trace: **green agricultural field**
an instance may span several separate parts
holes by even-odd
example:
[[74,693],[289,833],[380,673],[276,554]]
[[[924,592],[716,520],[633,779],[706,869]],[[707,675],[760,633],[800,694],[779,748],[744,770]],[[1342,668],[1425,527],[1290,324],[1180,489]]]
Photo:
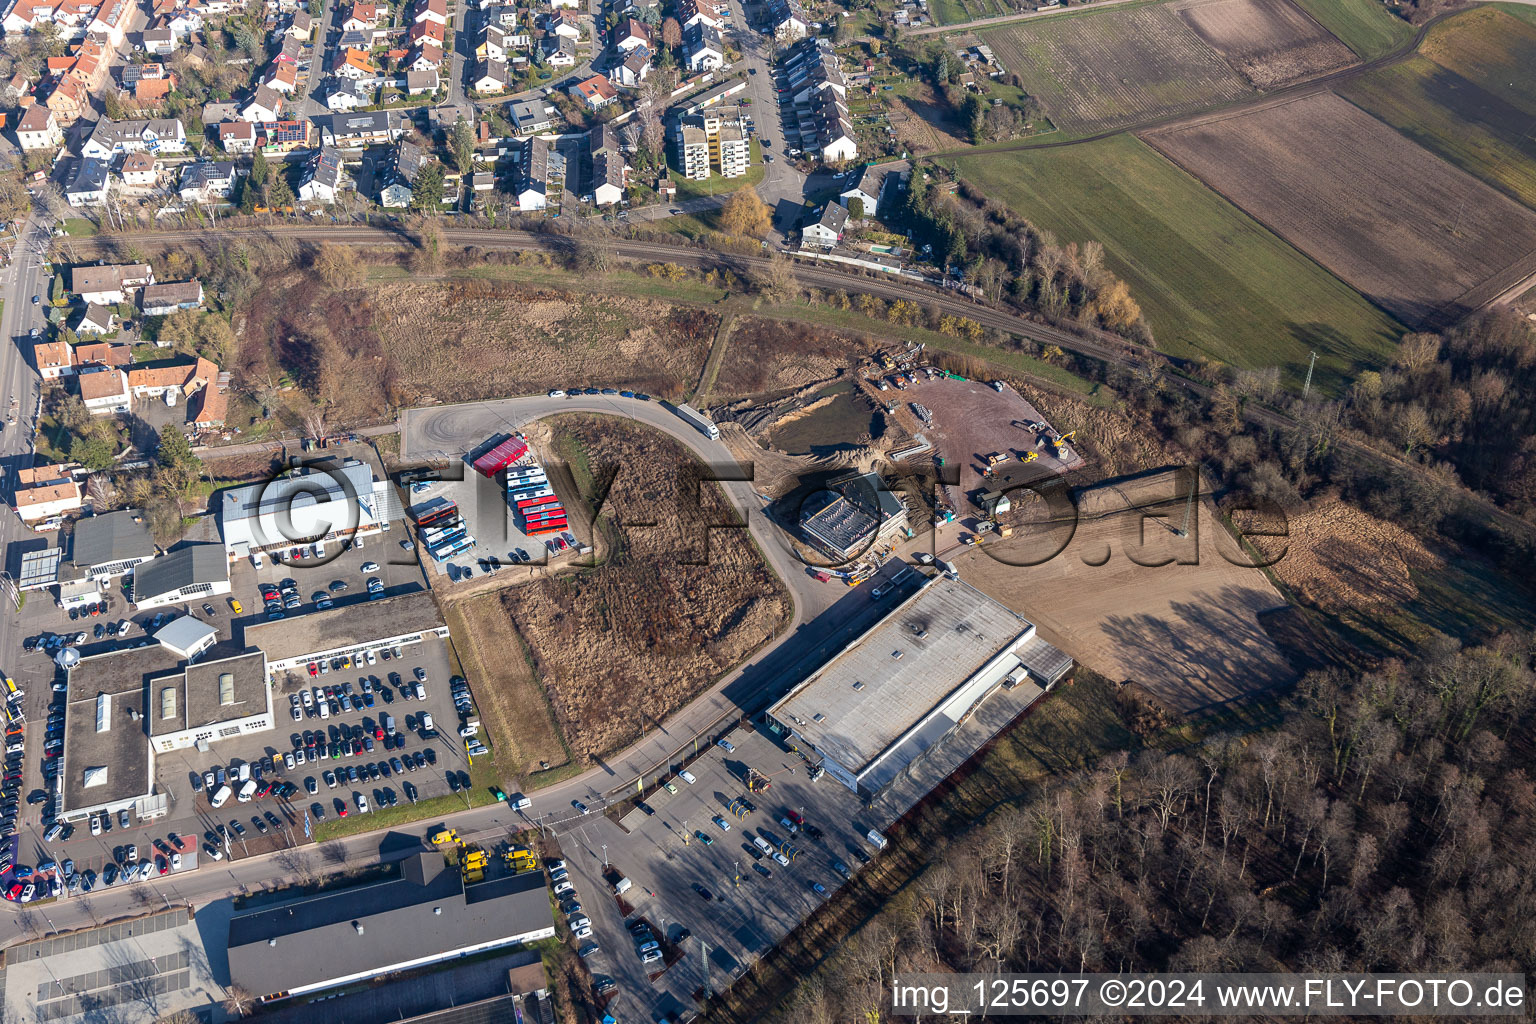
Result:
[[1536,117],[1536,26],[1493,9],[1479,8],[1462,14],[1438,25],[1428,33],[1419,53],[1481,87],[1516,108]]
[[1347,45],[1363,59],[1369,60],[1389,52],[1410,41],[1415,31],[1408,23],[1387,11],[1380,0],[1293,0],[1296,4]]
[[1421,56],[1344,83],[1339,94],[1460,168],[1480,178],[1524,204],[1536,208],[1536,136],[1530,133],[1536,113],[1516,107],[1483,87]]
[[1519,3],[1497,3],[1491,6],[1536,27],[1536,7]]
[[965,179],[1063,241],[1098,241],[1104,246],[1107,266],[1126,280],[1152,326],[1159,348],[1174,355],[1215,360],[1245,367],[1281,366],[1289,386],[1300,386],[1311,350],[1319,353],[1314,386],[1334,395],[1342,392],[1359,369],[1383,365],[1403,328],[1349,287],[1130,135],[1123,135],[1093,143],[1057,149],[962,156],[954,160]]

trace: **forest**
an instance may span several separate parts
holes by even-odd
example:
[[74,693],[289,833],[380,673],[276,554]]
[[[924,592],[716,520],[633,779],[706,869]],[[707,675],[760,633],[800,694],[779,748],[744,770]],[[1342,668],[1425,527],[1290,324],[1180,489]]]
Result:
[[1317,671],[1305,677],[1274,728],[1247,736],[1217,732],[1190,749],[1111,754],[1086,773],[1055,778],[934,852],[928,867],[796,992],[771,1019],[819,1022],[871,1019],[884,1012],[892,972],[1099,971],[1524,971],[1536,963],[1536,890],[1527,867],[1536,838],[1536,797],[1528,716],[1536,691],[1536,638],[1504,634],[1474,648],[1441,642],[1414,660],[1389,660],[1370,672]]

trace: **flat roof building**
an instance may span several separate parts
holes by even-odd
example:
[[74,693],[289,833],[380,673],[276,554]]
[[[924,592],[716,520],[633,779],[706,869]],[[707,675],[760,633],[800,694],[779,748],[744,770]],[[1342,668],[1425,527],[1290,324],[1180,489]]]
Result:
[[275,723],[265,655],[258,650],[204,663],[187,665],[183,670],[149,679],[149,732],[153,751],[160,754],[192,746],[204,749],[213,742],[270,730]]
[[1070,670],[1072,659],[1036,636],[1036,626],[974,588],[945,574],[929,578],[918,590],[769,709],[766,720],[770,730],[816,752],[826,773],[871,801],[945,740],[995,691],[1029,685],[1044,693]]
[[154,634],[154,639],[164,648],[182,659],[193,660],[217,641],[217,629],[188,614],[176,618]]
[[232,983],[268,1001],[302,995],[494,949],[554,936],[553,918],[543,872],[528,872],[467,886],[437,852],[424,852],[402,862],[399,878],[330,891],[237,914],[229,921],[227,949]]
[[876,473],[851,473],[828,482],[826,489],[808,498],[801,511],[800,526],[802,531],[815,546],[834,558],[845,560],[860,555],[903,530],[908,522],[906,507]]
[[312,661],[357,655],[386,646],[415,644],[430,636],[446,639],[449,631],[431,594],[424,590],[368,603],[365,613],[354,606],[345,606],[274,621],[248,624],[244,628],[243,640],[247,647],[258,647],[267,653],[269,671],[273,673],[295,669]]

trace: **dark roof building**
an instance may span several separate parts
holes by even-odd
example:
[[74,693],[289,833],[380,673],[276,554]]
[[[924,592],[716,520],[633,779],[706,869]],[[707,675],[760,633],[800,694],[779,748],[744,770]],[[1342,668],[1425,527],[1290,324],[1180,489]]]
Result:
[[825,490],[809,498],[803,508],[800,525],[803,532],[820,549],[838,559],[849,559],[861,555],[907,525],[906,507],[876,473],[854,473],[829,481]]
[[230,920],[227,946],[231,979],[237,986],[270,1000],[325,990],[366,978],[374,978],[483,951],[552,937],[555,931],[543,872],[526,872],[464,887],[461,877],[434,851],[405,860],[398,878],[323,893],[239,914]]
[[131,600],[141,610],[230,593],[229,563],[221,546],[214,544],[192,544],[172,552],[162,557],[135,567],[132,581]]
[[94,578],[104,578],[123,575],[140,563],[154,557],[156,549],[150,530],[142,514],[135,510],[125,510],[81,519],[75,523],[71,556],[71,563]]

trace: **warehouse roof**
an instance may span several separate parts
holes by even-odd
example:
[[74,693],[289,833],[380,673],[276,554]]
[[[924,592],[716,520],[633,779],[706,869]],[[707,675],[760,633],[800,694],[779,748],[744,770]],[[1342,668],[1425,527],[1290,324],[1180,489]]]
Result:
[[199,583],[211,583],[229,580],[229,563],[222,547],[214,544],[192,544],[172,552],[160,558],[139,565],[134,569],[133,600],[137,603]]
[[142,514],[135,510],[126,510],[81,519],[75,524],[71,562],[80,567],[100,565],[136,558],[149,558],[155,554],[155,547],[150,530]]
[[942,575],[927,581],[922,588],[835,656],[770,710],[771,714],[823,753],[854,773],[867,788],[878,789],[950,731],[977,702],[1020,666],[1019,651],[1036,644],[1033,624],[969,585]]
[[265,994],[313,988],[331,980],[377,971],[471,946],[552,928],[552,916],[543,873],[530,872],[464,888],[458,872],[449,869],[439,854],[430,851],[404,861],[400,878],[337,890],[237,915],[230,920],[227,946],[232,980],[249,992]]
[[443,625],[443,619],[431,594],[423,590],[368,603],[365,611],[352,604],[275,621],[247,624],[244,629],[244,641],[247,646],[260,648],[272,663],[316,653],[372,643],[382,639],[437,629]]
[[177,662],[174,656],[157,646],[84,658],[70,670],[62,771],[64,811],[124,801],[149,794],[150,785],[144,701],[148,678],[174,672]]
[[[149,696],[151,734],[158,736],[234,721],[266,713],[269,707],[266,663],[262,651],[250,651],[224,659],[189,665],[181,672],[154,678]],[[175,700],[168,705],[162,698],[166,687],[174,688]]]

